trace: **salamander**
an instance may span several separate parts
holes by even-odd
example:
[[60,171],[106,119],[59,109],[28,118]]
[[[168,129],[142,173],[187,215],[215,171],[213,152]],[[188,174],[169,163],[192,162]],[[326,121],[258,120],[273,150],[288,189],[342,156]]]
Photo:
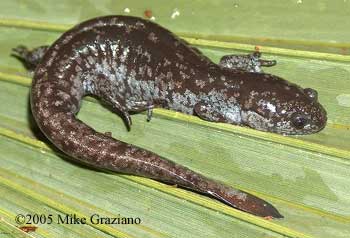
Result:
[[30,65],[35,65],[35,70],[31,90],[31,110],[36,123],[49,140],[59,149],[73,158],[91,166],[103,169],[146,177],[184,187],[213,197],[233,207],[258,216],[280,218],[284,217],[271,204],[257,197],[208,178],[185,167],[168,160],[152,152],[115,139],[109,135],[98,132],[76,118],[84,95],[93,95],[108,104],[113,111],[121,115],[129,129],[132,123],[130,113],[134,112],[147,111],[147,120],[151,119],[153,108],[160,107],[198,116],[204,120],[248,126],[260,130],[284,134],[309,134],[320,130],[326,125],[326,111],[318,102],[316,90],[308,88],[304,89],[276,76],[262,72],[261,66],[273,66],[275,62],[260,59],[259,53],[241,56],[233,55],[224,56],[218,64],[214,63],[197,49],[154,22],[131,16],[104,16],[85,21],[68,30],[50,46],[44,46],[31,51],[21,46],[15,49],[16,54]]

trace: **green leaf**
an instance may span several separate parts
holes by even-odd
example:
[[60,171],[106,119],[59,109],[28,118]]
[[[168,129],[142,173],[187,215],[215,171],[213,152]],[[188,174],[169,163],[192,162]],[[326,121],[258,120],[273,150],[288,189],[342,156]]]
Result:
[[[252,1],[190,1],[180,0],[167,3],[160,1],[113,1],[103,0],[95,3],[84,1],[39,1],[1,1],[0,6],[0,54],[0,126],[0,225],[0,237],[224,237],[345,237],[350,231],[350,86],[350,68],[348,18],[350,11],[350,1]],[[31,77],[14,57],[10,56],[11,48],[24,44],[31,47],[52,43],[66,29],[78,22],[95,16],[111,14],[127,14],[144,17],[145,10],[150,10],[156,22],[177,33],[196,46],[212,59],[217,62],[223,54],[251,52],[257,45],[266,58],[278,60],[278,65],[268,71],[305,87],[315,88],[318,92],[321,103],[325,105],[329,118],[326,129],[319,133],[307,136],[289,137],[257,131],[247,128],[203,121],[198,118],[164,110],[156,110],[153,120],[147,124],[145,114],[133,115],[133,129],[128,133],[121,119],[90,98],[84,100],[79,118],[99,131],[110,132],[117,139],[143,147],[212,178],[254,194],[274,204],[286,218],[282,220],[268,221],[231,208],[210,198],[144,178],[97,171],[78,165],[52,147],[44,137],[36,137],[38,131],[29,111],[28,97]],[[26,234],[19,230],[20,225],[14,222],[17,214],[52,214],[55,219],[66,214],[73,214],[88,220],[94,214],[106,217],[139,217],[142,222],[138,225],[120,225],[94,224],[88,221],[86,225],[58,224],[56,219],[52,224],[38,224],[36,231]],[[181,14],[172,18],[175,11]],[[131,13],[124,12],[127,7]]]

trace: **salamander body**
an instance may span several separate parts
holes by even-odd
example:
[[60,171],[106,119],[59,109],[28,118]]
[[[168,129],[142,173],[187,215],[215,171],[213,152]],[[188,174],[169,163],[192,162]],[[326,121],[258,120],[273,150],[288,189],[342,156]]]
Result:
[[194,114],[206,120],[249,126],[261,130],[285,134],[305,134],[320,131],[326,124],[326,112],[317,100],[317,92],[312,89],[304,89],[275,76],[254,71],[256,64],[267,65],[272,62],[258,60],[256,54],[248,57],[230,56],[223,57],[220,64],[216,64],[167,30],[156,24],[136,17],[118,16],[108,16],[89,20],[78,25],[65,33],[49,47],[41,48],[40,62],[36,67],[31,92],[31,109],[38,126],[52,143],[65,153],[78,160],[99,168],[147,177],[179,185],[214,197],[236,208],[261,216],[282,217],[272,205],[254,196],[219,183],[161,157],[151,152],[117,140],[107,135],[97,132],[76,118],[83,96],[94,95],[110,105],[113,111],[121,115],[129,128],[132,122],[129,113],[147,110],[150,120],[152,108],[161,107],[189,114]]

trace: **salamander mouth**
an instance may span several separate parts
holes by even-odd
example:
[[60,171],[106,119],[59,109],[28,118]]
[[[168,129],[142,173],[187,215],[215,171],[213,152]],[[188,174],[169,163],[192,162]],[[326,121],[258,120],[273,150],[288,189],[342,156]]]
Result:
[[264,131],[270,131],[272,132],[271,128],[269,127],[271,124],[270,122],[271,120],[264,117],[257,113],[253,111],[241,111],[241,118],[243,125],[259,130]]

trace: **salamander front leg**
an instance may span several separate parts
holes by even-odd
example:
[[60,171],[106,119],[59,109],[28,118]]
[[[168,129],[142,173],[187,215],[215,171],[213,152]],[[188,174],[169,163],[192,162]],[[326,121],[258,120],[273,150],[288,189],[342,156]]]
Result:
[[26,46],[20,45],[15,48],[11,50],[13,51],[12,55],[20,60],[28,70],[33,71],[34,71],[36,67],[41,61],[49,46],[42,46],[29,50]]
[[157,107],[158,108],[168,108],[168,103],[166,100],[162,99],[154,99],[151,101],[147,101],[129,102],[127,103],[129,111],[136,112],[140,112],[147,111],[147,121],[149,122],[151,119],[153,115],[153,109]]
[[149,122],[151,119],[153,115],[153,110],[154,106],[153,105],[147,108],[147,121]]
[[133,112],[140,112],[147,111],[147,121],[150,121],[152,117],[153,113],[153,110],[155,106],[153,103],[145,101],[142,101],[138,102],[129,102],[128,109]]
[[219,64],[221,67],[226,68],[240,70],[250,72],[263,73],[262,66],[266,67],[270,67],[276,65],[277,62],[274,60],[266,60],[260,59],[261,57],[261,53],[256,51],[254,53],[246,55],[227,55],[222,57]]

